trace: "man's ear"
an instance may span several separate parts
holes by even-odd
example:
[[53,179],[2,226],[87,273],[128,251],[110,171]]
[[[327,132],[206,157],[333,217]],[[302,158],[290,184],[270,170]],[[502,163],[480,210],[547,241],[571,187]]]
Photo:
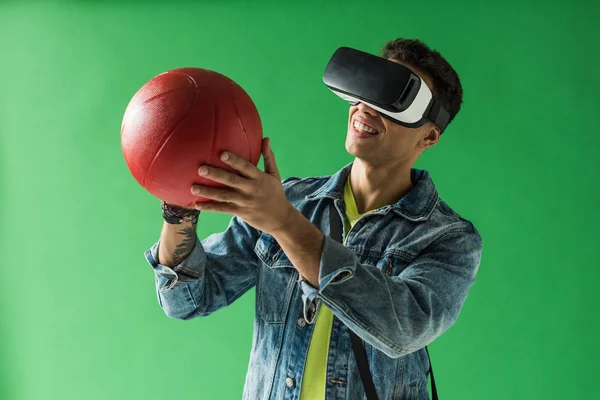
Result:
[[427,134],[423,137],[422,142],[422,144],[425,149],[434,145],[438,142],[441,134],[441,130],[436,126],[434,124],[434,126],[430,128],[427,132]]

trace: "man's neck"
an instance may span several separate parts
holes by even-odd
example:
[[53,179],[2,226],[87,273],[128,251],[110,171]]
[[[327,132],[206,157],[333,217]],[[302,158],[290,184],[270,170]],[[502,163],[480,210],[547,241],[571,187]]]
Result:
[[397,202],[412,189],[411,174],[411,165],[407,164],[403,165],[383,166],[373,166],[357,158],[352,165],[350,176],[350,183],[357,207],[358,212],[361,214]]

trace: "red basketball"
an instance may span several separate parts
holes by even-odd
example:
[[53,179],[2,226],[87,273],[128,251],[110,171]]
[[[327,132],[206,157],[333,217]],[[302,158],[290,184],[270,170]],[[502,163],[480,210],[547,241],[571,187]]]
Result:
[[138,183],[154,196],[171,204],[190,208],[195,203],[209,200],[191,194],[191,185],[198,184],[216,187],[225,186],[198,175],[199,166],[207,164],[238,174],[219,159],[221,152],[226,150],[241,156],[256,166],[260,158],[263,135],[260,117],[252,100],[240,86],[225,76],[213,71],[197,68],[182,68],[165,72],[148,81],[134,96],[126,108],[121,129],[122,148],[127,166]]

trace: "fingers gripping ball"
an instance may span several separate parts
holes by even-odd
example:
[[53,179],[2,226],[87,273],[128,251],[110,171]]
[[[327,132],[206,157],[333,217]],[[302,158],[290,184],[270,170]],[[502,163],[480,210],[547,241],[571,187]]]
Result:
[[225,76],[213,71],[197,68],[182,68],[165,72],[151,79],[135,94],[126,108],[121,129],[121,144],[127,166],[138,183],[154,196],[170,204],[191,208],[195,203],[209,200],[192,194],[191,187],[195,184],[219,187],[223,185],[202,177],[198,173],[199,165],[208,164],[237,174],[219,158],[221,152],[228,150],[243,157],[256,166],[260,160],[263,134],[260,117],[252,100],[240,86]]

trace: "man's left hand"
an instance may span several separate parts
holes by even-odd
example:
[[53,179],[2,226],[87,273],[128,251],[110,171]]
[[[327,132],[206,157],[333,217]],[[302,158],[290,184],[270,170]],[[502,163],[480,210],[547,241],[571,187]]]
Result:
[[[232,214],[241,218],[256,229],[272,234],[284,229],[289,218],[295,210],[291,203],[287,200],[281,183],[281,179],[270,144],[270,138],[264,138],[262,144],[262,153],[264,161],[264,172],[245,159],[230,152],[223,152],[220,159],[229,166],[239,172],[241,176],[216,167],[205,165],[199,169],[199,174],[204,177],[227,186],[223,188],[219,188],[195,184],[192,188],[192,193],[212,200],[207,202],[196,203],[195,208],[204,211]],[[206,175],[202,172],[206,168]]]

